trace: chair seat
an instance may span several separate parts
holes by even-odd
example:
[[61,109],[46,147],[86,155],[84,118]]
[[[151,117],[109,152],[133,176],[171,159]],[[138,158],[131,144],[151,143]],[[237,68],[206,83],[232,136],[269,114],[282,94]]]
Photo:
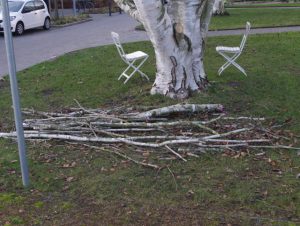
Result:
[[129,54],[126,54],[125,57],[128,61],[131,61],[147,57],[148,55],[145,53],[141,51],[137,51]]
[[[124,82],[125,85],[135,73],[138,73],[149,81],[149,77],[139,69],[142,67],[142,66],[146,61],[148,59],[149,55],[141,51],[137,51],[127,54],[125,52],[123,48],[119,38],[119,34],[115,32],[111,32],[111,35],[115,45],[116,45],[119,54],[122,59],[128,66],[121,74],[118,78],[119,81],[122,77],[126,78]],[[137,63],[136,60],[140,60]]]
[[240,48],[241,47],[229,47],[221,46],[217,46],[216,49],[216,51],[221,52],[222,52],[237,53],[241,51]]

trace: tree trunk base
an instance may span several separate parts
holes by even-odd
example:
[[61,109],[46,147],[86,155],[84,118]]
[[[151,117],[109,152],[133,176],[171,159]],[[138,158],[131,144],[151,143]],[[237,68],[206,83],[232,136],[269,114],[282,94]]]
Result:
[[201,93],[206,91],[210,84],[206,77],[200,80],[202,81],[197,82],[194,88],[189,87],[189,89],[183,88],[181,88],[175,91],[173,87],[167,86],[161,87],[154,84],[151,90],[151,95],[158,95],[156,94],[163,95],[169,97],[173,99],[177,99],[181,100],[189,98],[192,94],[197,93]]

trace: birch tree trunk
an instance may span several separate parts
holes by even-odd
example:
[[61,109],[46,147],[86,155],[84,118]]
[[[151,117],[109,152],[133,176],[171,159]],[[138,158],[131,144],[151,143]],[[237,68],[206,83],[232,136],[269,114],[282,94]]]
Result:
[[150,40],[154,47],[157,67],[156,78],[150,94],[162,94],[174,98],[181,99],[189,97],[191,91],[201,91],[207,86],[208,82],[203,63],[204,50],[210,19],[212,15],[214,0],[114,0],[124,11],[142,23],[149,36]]
[[215,0],[215,2],[213,8],[213,14],[216,15],[223,15],[225,12],[224,0]]

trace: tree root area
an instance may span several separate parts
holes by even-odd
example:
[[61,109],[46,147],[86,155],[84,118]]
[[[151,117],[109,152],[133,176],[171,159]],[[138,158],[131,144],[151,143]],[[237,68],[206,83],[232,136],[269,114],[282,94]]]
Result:
[[[247,155],[250,151],[255,151],[257,155],[263,154],[266,149],[298,150],[296,136],[290,132],[282,129],[284,125],[277,124],[271,119],[240,116],[236,117],[225,115],[223,105],[213,104],[200,105],[192,104],[176,105],[140,112],[136,109],[119,108],[115,109],[87,109],[78,104],[79,108],[73,108],[60,112],[42,112],[24,108],[23,114],[32,117],[23,120],[25,139],[35,142],[42,140],[61,140],[70,144],[83,146],[92,150],[114,154],[126,160],[142,166],[157,169],[167,167],[169,161],[176,160],[185,162],[192,158],[199,158],[201,154],[211,152],[220,152],[235,156]],[[16,139],[16,132],[0,132],[0,138]]]

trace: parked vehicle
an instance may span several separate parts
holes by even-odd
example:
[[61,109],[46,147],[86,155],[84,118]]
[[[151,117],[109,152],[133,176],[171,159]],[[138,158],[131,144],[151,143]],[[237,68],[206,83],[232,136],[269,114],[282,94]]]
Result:
[[[42,27],[46,30],[49,30],[51,26],[50,16],[48,12],[47,6],[43,0],[9,0],[8,3],[10,14],[11,30],[17,35],[22,35],[25,30],[35,28]],[[0,10],[0,32],[3,32],[3,16]]]

